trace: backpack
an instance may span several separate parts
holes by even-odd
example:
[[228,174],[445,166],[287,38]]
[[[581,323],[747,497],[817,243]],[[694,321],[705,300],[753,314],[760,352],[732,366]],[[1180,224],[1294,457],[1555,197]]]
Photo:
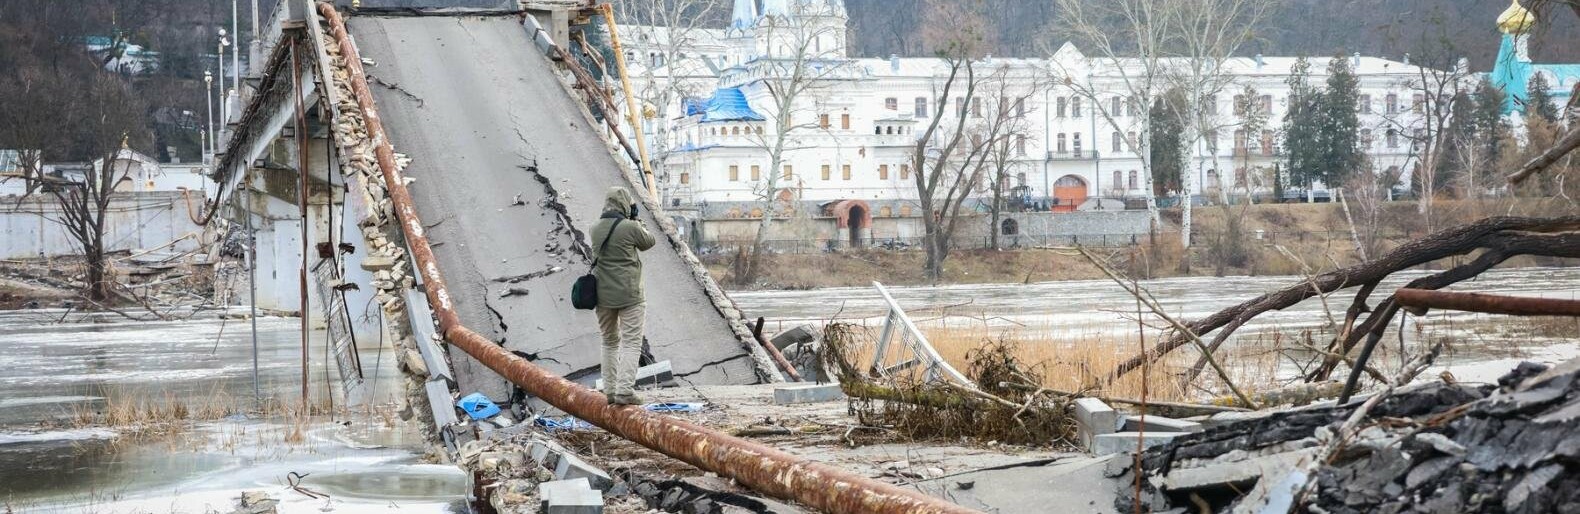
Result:
[[571,301],[574,308],[580,310],[591,310],[598,306],[597,279],[592,270],[596,268],[598,260],[602,255],[622,218],[614,218],[615,220],[598,250],[598,257],[594,258],[588,273],[580,277],[574,282],[571,293]]

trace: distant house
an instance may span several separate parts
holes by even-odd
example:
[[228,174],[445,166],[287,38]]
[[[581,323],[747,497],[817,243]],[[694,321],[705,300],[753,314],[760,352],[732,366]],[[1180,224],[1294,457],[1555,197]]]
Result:
[[142,46],[131,43],[123,36],[90,36],[85,39],[85,49],[102,64],[107,71],[130,74],[148,74],[157,70],[160,56],[158,52],[149,50]]

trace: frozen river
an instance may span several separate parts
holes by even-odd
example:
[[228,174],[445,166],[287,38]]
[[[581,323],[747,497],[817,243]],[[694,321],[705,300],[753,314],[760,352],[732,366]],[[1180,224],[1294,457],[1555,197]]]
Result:
[[[1136,301],[1109,279],[1021,284],[936,286],[932,287],[889,287],[892,296],[918,320],[938,317],[942,306],[951,325],[983,324],[1002,329],[1043,331],[1056,337],[1134,336]],[[1485,346],[1507,345],[1508,352],[1450,352],[1441,362],[1463,379],[1491,379],[1505,372],[1521,359],[1552,361],[1580,354],[1580,330],[1547,340],[1500,340],[1497,331],[1484,330],[1503,317],[1468,313],[1435,311],[1420,319],[1407,316],[1406,337],[1413,338],[1422,333],[1457,334],[1472,337]],[[758,291],[730,293],[748,317],[767,317],[769,332],[803,323],[821,324],[832,319],[878,325],[886,309],[873,287],[788,291]],[[1303,278],[1286,276],[1244,277],[1167,278],[1141,282],[1171,314],[1182,320],[1198,319],[1265,293],[1299,283]],[[1479,277],[1453,286],[1452,290],[1570,299],[1580,298],[1580,268],[1521,268],[1493,270]],[[1267,312],[1236,332],[1237,338],[1252,337],[1275,329],[1289,333],[1326,326],[1322,300],[1313,298],[1281,311]],[[1415,271],[1395,274],[1372,295],[1373,304],[1395,288],[1431,272]],[[1330,309],[1339,317],[1354,296],[1354,288],[1329,297]]]
[[[242,491],[261,490],[285,502],[282,511],[387,512],[463,512],[467,478],[455,467],[423,463],[420,455],[427,450],[420,433],[381,408],[296,421],[276,416],[230,418],[196,423],[176,435],[116,439],[117,429],[78,426],[70,421],[78,412],[102,410],[106,402],[134,398],[203,402],[214,395],[244,410],[253,403],[252,335],[247,321],[208,319],[166,322],[70,322],[81,317],[57,311],[0,311],[0,511],[31,512],[229,512]],[[264,397],[296,398],[300,391],[300,324],[295,318],[262,318],[258,320],[259,387]],[[362,351],[363,366],[377,402],[387,400],[396,372],[390,351],[373,348]],[[288,473],[309,475],[300,483],[330,497],[316,500],[287,489]],[[313,388],[325,387],[322,349],[311,354]]]

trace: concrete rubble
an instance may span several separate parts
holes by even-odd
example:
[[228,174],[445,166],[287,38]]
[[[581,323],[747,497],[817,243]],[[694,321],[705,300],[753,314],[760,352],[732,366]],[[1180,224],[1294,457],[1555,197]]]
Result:
[[[1333,513],[1394,512],[1572,512],[1580,508],[1580,372],[1580,359],[1551,367],[1526,362],[1491,386],[1431,382],[1402,388],[1367,412],[1354,436],[1327,455],[1325,443],[1366,399],[1358,398],[1345,405],[1326,403],[1291,410],[1221,415],[1207,421],[1207,430],[1175,437],[1170,443],[1147,450],[1142,456],[1144,508],[1156,510],[1209,508],[1217,512],[1308,510]],[[1131,459],[1117,459],[1107,474],[1118,479],[1114,508],[1127,512],[1135,508]]]

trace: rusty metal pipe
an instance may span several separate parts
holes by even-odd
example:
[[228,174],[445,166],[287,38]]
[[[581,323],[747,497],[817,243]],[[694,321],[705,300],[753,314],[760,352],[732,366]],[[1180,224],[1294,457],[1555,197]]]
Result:
[[351,41],[342,18],[331,4],[319,3],[318,9],[329,24],[350,73],[351,88],[366,122],[368,134],[417,269],[424,277],[427,298],[438,320],[441,333],[450,342],[513,383],[562,410],[624,438],[674,458],[733,479],[761,493],[802,503],[828,513],[966,513],[975,511],[917,492],[849,473],[827,465],[804,460],[768,446],[730,436],[671,417],[652,414],[638,407],[608,405],[603,396],[522,359],[461,323],[409,193],[399,175],[393,151],[376,110],[356,48]]
[[1395,291],[1394,298],[1402,306],[1414,309],[1437,309],[1524,316],[1563,316],[1580,317],[1580,301],[1561,299],[1524,297],[1463,292],[1403,288]]

